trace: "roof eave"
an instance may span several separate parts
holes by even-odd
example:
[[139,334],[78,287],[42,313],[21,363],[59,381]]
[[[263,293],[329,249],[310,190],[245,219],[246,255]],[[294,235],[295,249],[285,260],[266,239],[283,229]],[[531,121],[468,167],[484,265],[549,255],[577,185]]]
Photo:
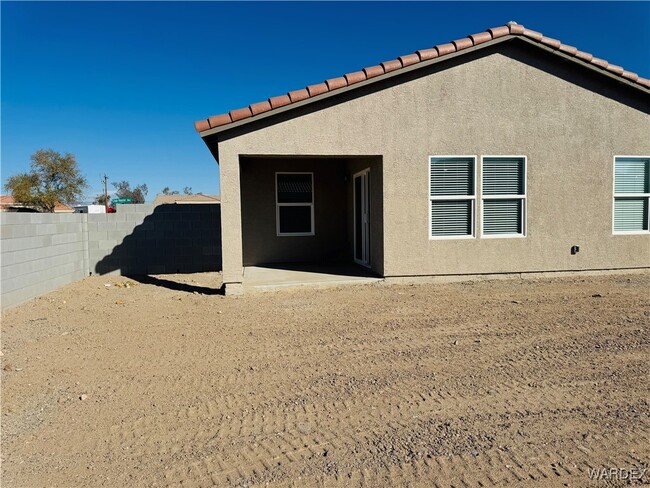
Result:
[[199,132],[200,137],[204,138],[228,131],[247,124],[265,119],[313,103],[382,81],[433,65],[453,59],[457,57],[502,43],[511,41],[516,39],[572,62],[576,63],[594,72],[608,77],[613,80],[639,90],[646,94],[650,94],[650,89],[597,66],[556,49],[521,35],[512,34],[501,37],[451,53],[428,60],[419,62],[357,83],[311,97],[246,118]]

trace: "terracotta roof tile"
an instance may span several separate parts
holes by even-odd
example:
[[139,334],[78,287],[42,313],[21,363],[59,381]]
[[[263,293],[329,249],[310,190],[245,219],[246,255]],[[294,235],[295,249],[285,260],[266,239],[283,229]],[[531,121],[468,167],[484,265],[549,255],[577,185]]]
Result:
[[633,83],[650,89],[650,80],[643,78],[616,65],[611,65],[605,60],[593,57],[590,53],[580,51],[575,47],[563,44],[558,40],[543,36],[540,32],[534,31],[514,22],[509,22],[504,26],[491,28],[484,32],[473,34],[467,37],[402,56],[340,77],[329,79],[325,82],[309,86],[305,89],[296,90],[243,108],[195,122],[195,129],[200,132],[251,117],[328,92],[369,79],[382,76],[386,73],[397,71],[402,68],[440,57],[497,39],[508,36],[523,36],[534,41],[551,47],[579,60],[592,64]]
[[638,77],[636,81],[636,83],[637,83],[645,87],[650,89],[650,79],[642,78],[643,77]]
[[220,115],[208,117],[208,121],[211,127],[215,127],[231,123],[232,121],[230,114],[222,114]]
[[604,69],[607,68],[607,67],[609,63],[605,60],[599,58],[593,57],[590,62],[595,65],[600,67]]
[[323,93],[325,93],[329,91],[328,85],[325,83],[318,83],[320,84],[311,85],[307,87],[307,91],[308,91],[310,97],[313,97]]
[[508,22],[507,25],[509,28],[510,34],[517,35],[521,35],[523,34],[525,29],[523,25],[518,24],[514,22]]
[[493,39],[499,38],[510,34],[510,30],[508,26],[499,26],[501,27],[497,27],[489,29],[488,30],[491,34]]
[[297,90],[287,93],[290,98],[292,103],[295,103],[302,100],[309,98],[310,96],[309,92],[305,89],[299,89],[301,90]]
[[541,40],[541,43],[552,47],[558,50],[562,43],[558,40],[544,36],[543,36]]
[[229,113],[231,118],[233,122],[246,118],[253,116],[249,107],[245,107],[239,109],[231,110]]
[[402,65],[403,66],[405,67],[410,65],[415,64],[420,62],[420,56],[416,53],[412,54],[401,56],[398,58]]
[[621,76],[631,81],[636,82],[639,78],[638,74],[624,70],[622,74],[621,72]]
[[527,29],[524,28],[523,35],[536,41],[541,42],[544,36],[539,32],[533,30]]
[[253,104],[252,103],[249,107],[253,116],[262,113],[266,112],[272,109],[270,102],[268,100],[266,101],[260,102]]
[[618,75],[622,75],[624,71],[625,70],[621,67],[616,65],[611,64],[607,64],[609,65],[605,68],[609,71],[614,73]]
[[437,48],[433,47],[433,48],[422,50],[417,51],[418,56],[420,57],[421,61],[423,61],[435,58],[439,56],[439,54]]
[[442,56],[451,53],[456,52],[456,46],[452,43],[447,43],[445,44],[437,45],[436,47],[440,56]]
[[575,57],[587,62],[589,62],[592,60],[593,56],[592,54],[578,50],[575,55]]
[[475,34],[469,36],[472,40],[474,45],[478,45],[488,41],[492,40],[492,35],[488,32],[483,32]]
[[336,77],[338,78],[329,79],[325,82],[327,85],[330,91],[333,90],[347,86],[348,83],[345,77]]
[[373,66],[365,68],[363,70],[366,75],[367,79],[369,79],[384,74],[384,69],[382,66],[378,65],[377,66]]
[[578,51],[576,47],[568,45],[562,44],[560,44],[559,49],[559,50],[568,54],[572,56],[575,56]]
[[454,44],[457,51],[468,48],[473,46],[473,43],[471,38],[467,37],[465,38],[464,38],[452,41],[453,45]]
[[202,132],[202,131],[210,129],[210,124],[207,119],[201,119],[203,120],[196,121],[194,125],[195,125],[195,130],[198,132]]
[[349,73],[345,75],[348,85],[350,85],[366,80],[366,75],[364,71],[356,71],[358,72]]
[[269,104],[270,102],[272,108],[278,108],[287,105],[291,103],[291,100],[288,95],[280,95],[282,96],[278,96],[269,98]]
[[396,70],[402,68],[402,64],[400,60],[396,59],[388,61],[386,61],[381,63],[381,65],[384,69],[385,73]]

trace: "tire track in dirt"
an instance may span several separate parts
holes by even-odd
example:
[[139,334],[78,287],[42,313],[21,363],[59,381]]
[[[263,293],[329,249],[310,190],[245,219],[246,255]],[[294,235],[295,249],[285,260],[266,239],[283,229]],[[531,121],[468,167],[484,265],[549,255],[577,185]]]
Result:
[[[361,401],[339,402],[315,406],[311,409],[296,409],[289,414],[286,408],[266,413],[265,418],[272,419],[271,425],[261,420],[262,416],[251,416],[233,422],[225,429],[219,429],[214,436],[221,438],[244,438],[254,436],[262,436],[283,426],[285,430],[277,430],[274,435],[266,438],[265,455],[260,456],[255,447],[246,446],[242,455],[247,459],[255,459],[254,465],[273,466],[278,462],[286,465],[316,454],[315,449],[334,448],[350,448],[357,445],[360,429],[368,425],[370,419],[364,415],[341,415],[341,411],[364,412],[374,404],[378,414],[369,416],[374,422],[371,429],[363,431],[367,435],[376,430],[382,428],[393,419],[426,414],[443,418],[446,411],[453,416],[476,413],[473,404],[482,400],[477,398],[462,399],[438,393],[423,401],[421,394],[402,398],[400,403],[375,403],[372,398],[366,398]],[[495,415],[502,413],[516,414],[525,418],[537,412],[552,410],[557,413],[585,406],[584,402],[577,401],[570,395],[571,387],[564,394],[551,389],[535,391],[520,384],[511,384],[490,399],[491,412]],[[205,477],[222,479],[223,474],[246,473],[250,476],[258,475],[258,471],[249,474],[245,464],[221,473],[203,473]],[[301,423],[314,426],[320,438],[301,435],[295,427]],[[181,466],[174,473],[168,472],[166,477],[168,481],[175,479],[185,470]],[[346,432],[357,432],[356,436],[345,435]],[[598,402],[594,401],[592,406],[597,406]],[[301,411],[308,411],[303,416]]]

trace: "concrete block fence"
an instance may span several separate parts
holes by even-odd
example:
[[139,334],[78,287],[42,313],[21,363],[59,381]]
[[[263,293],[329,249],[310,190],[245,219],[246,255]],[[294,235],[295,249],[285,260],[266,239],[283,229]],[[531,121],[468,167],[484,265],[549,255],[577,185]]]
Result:
[[129,274],[136,275],[214,271],[221,270],[221,238],[220,205],[209,204],[185,204],[153,206],[148,204],[119,205],[116,214],[50,214],[0,213],[0,298],[2,309],[11,307],[89,275],[98,274]]

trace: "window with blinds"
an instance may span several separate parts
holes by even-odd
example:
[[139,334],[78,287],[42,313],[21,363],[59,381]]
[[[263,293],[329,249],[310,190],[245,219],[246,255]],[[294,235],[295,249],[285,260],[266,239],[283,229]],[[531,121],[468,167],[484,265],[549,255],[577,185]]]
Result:
[[650,157],[622,156],[614,158],[614,191],[613,214],[613,232],[619,234],[648,233],[650,229],[649,207],[650,203]]
[[476,158],[472,156],[439,156],[441,157],[430,157],[430,238],[470,238],[474,236],[475,195],[475,164]]
[[276,173],[276,228],[278,236],[305,236],[314,235],[313,177],[313,173]]
[[522,156],[487,156],[482,158],[482,236],[487,237],[521,237],[525,235],[526,212],[526,158]]

